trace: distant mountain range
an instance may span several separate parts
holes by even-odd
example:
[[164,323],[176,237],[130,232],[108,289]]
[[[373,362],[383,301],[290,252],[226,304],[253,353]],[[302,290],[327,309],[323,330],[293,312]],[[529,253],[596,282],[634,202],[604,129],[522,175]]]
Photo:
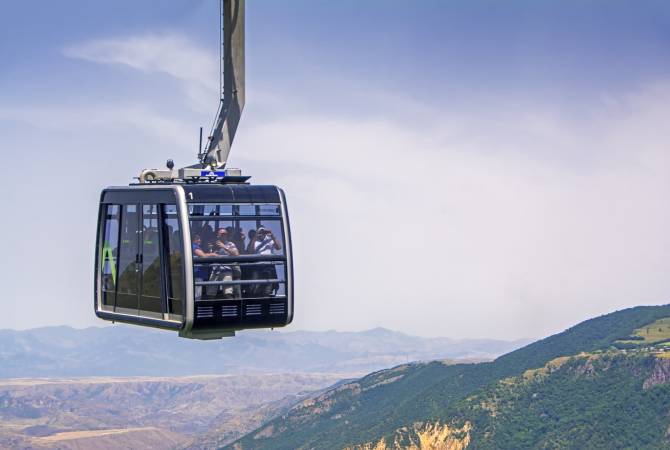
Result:
[[216,448],[241,436],[288,409],[299,401],[337,383],[341,376],[325,374],[261,374],[257,375],[227,375],[180,377],[102,377],[67,379],[12,379],[0,380],[0,449],[21,449],[98,450],[115,449],[180,450],[187,448],[197,450]]
[[440,362],[406,364],[339,385],[323,393],[300,402],[289,410],[227,447],[234,450],[291,449],[410,450],[516,449],[669,449],[670,443],[670,305],[654,307],[637,307],[589,320],[565,331],[485,363],[446,365]]
[[445,338],[422,338],[380,328],[362,332],[309,332],[305,331],[285,332],[258,331],[241,333],[237,336],[219,341],[194,341],[178,338],[174,333],[122,325],[108,327],[80,329],[65,327],[49,327],[24,331],[0,330],[0,378],[124,376],[183,376],[213,374],[300,372],[360,374],[408,362],[444,359],[455,360],[489,360],[525,344],[525,341],[473,340],[457,340]]

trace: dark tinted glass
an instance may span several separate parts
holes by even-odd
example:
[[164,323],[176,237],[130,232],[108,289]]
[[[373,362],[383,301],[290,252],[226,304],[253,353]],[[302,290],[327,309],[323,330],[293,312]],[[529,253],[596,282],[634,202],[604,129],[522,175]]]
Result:
[[114,309],[118,269],[120,208],[119,205],[105,205],[103,213],[104,222],[102,236],[102,246],[100,250],[101,287],[102,303],[103,309],[110,310]]
[[196,216],[229,216],[233,214],[233,205],[227,204],[189,204],[189,214]]
[[189,214],[193,216],[244,216],[281,216],[280,204],[189,204]]
[[117,293],[116,310],[120,312],[131,313],[136,313],[138,308],[139,266],[137,263],[139,226],[138,207],[135,205],[124,205],[122,209],[119,254],[118,288]]
[[169,314],[182,315],[183,287],[183,270],[181,229],[176,206],[174,205],[164,205],[163,209],[165,220],[165,231],[167,246],[167,253],[168,257],[166,263],[168,266],[165,273],[169,274],[170,280],[168,284],[168,302]]
[[139,307],[141,315],[162,318],[161,291],[161,277],[160,240],[158,222],[158,205],[142,205],[143,214],[142,223],[142,287]]

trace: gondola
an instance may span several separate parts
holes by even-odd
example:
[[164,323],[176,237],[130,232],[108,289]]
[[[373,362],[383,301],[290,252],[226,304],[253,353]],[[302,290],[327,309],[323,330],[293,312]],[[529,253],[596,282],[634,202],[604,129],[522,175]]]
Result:
[[[97,250],[95,307],[98,317],[108,320],[175,330],[183,337],[208,339],[234,335],[235,330],[282,327],[290,323],[293,316],[293,270],[289,220],[284,192],[275,186],[260,186],[244,184],[195,183],[189,184],[124,186],[107,188],[101,193]],[[236,250],[227,253],[216,248],[225,239]]]
[[236,331],[257,328],[274,328],[288,325],[293,320],[293,271],[291,239],[287,205],[284,191],[276,186],[254,185],[239,170],[227,167],[227,160],[245,101],[244,76],[244,0],[221,0],[222,79],[220,104],[206,151],[202,151],[202,128],[197,164],[176,170],[172,161],[168,160],[167,169],[144,169],[134,184],[104,188],[100,197],[96,248],[94,309],[97,316],[104,320],[177,331],[182,338],[215,339],[234,335]]

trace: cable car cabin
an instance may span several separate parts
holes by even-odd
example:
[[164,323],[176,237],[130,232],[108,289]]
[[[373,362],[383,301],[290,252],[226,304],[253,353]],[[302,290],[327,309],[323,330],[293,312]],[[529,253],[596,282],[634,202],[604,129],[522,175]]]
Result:
[[97,240],[95,282],[95,314],[102,319],[178,331],[181,337],[200,339],[214,339],[234,335],[238,329],[281,327],[291,323],[293,316],[293,290],[291,244],[287,210],[283,191],[275,186],[209,183],[205,184],[149,184],[107,188],[101,194]]

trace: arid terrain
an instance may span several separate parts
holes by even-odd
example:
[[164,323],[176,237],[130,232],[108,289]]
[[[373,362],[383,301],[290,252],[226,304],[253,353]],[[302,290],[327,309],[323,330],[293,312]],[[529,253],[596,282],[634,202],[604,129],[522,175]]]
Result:
[[141,448],[148,449],[211,448],[227,443],[256,428],[268,419],[290,407],[306,395],[330,386],[342,379],[342,374],[267,374],[247,376],[153,377],[61,379],[20,379],[0,380],[0,448],[73,449]]
[[210,449],[235,441],[303,400],[338,382],[410,361],[444,359],[464,361],[487,359],[522,345],[521,341],[512,342],[489,340],[455,340],[444,338],[421,338],[380,328],[361,332],[243,332],[234,339],[212,342],[198,342],[179,339],[170,333],[123,326],[78,330],[67,327],[50,327],[24,331],[0,330],[0,448],[107,449],[111,448]]

